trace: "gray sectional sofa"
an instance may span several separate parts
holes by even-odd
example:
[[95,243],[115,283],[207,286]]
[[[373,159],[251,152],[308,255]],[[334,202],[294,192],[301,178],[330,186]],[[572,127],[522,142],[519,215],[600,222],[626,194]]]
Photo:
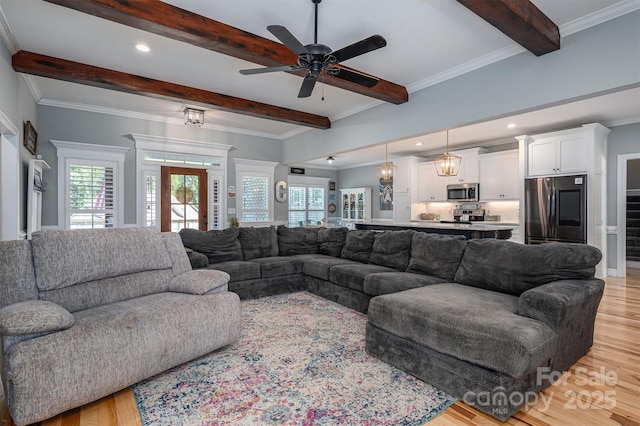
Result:
[[306,290],[367,314],[366,348],[369,353],[425,381],[500,420],[506,420],[549,384],[550,372],[566,370],[592,347],[595,317],[605,283],[593,276],[602,254],[594,247],[576,244],[553,244],[530,246],[499,240],[466,240],[462,237],[407,231],[350,231],[345,228],[232,228],[222,231],[180,231],[184,246],[194,250],[189,255],[193,267],[221,270],[230,274],[229,289],[245,299],[292,291]]
[[240,305],[238,295],[227,291],[228,274],[211,270],[193,271],[179,236],[171,233],[161,234],[155,227],[99,230],[49,231],[34,233],[32,240],[0,242],[0,331],[2,342],[1,370],[6,400],[14,423],[19,426],[44,420],[65,411],[91,402],[172,367],[203,355],[237,340],[240,333]]

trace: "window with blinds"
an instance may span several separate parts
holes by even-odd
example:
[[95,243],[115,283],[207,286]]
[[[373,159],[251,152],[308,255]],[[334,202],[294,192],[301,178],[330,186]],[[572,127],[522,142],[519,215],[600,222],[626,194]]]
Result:
[[70,164],[68,168],[68,201],[69,225],[70,229],[95,228],[109,228],[114,226],[116,213],[114,199],[115,195],[114,172],[114,167],[105,165]]
[[242,187],[242,212],[241,221],[246,222],[264,222],[269,220],[269,178],[266,176],[243,175],[241,183]]
[[325,218],[325,188],[321,187],[300,185],[301,186],[289,186],[289,227],[297,227],[307,225],[311,225],[322,224],[322,219]]

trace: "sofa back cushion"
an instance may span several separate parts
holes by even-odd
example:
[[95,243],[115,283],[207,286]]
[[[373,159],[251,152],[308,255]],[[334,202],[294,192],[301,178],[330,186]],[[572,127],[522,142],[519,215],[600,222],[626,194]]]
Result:
[[268,227],[240,227],[238,236],[242,249],[244,260],[248,260],[265,257],[277,256],[279,252],[277,232],[275,226],[270,226]]
[[0,242],[0,308],[15,303],[37,299],[37,289],[35,283],[31,247],[31,242],[27,240],[15,240],[13,241],[4,241]]
[[318,253],[335,257],[340,257],[349,231],[347,227],[333,228],[323,228],[318,229]]
[[302,254],[314,254],[318,253],[318,228],[307,228],[303,227],[291,228],[281,225],[277,227],[279,255],[284,256],[288,256]]
[[243,259],[243,253],[241,244],[239,240],[239,228],[233,227],[222,230],[215,230],[203,231],[195,229],[182,229],[179,233],[185,247],[189,248],[205,255],[208,259],[208,263],[219,263],[227,261],[235,261]]
[[467,241],[463,235],[454,235],[434,234],[421,232],[417,232],[412,236],[411,251],[411,257],[406,272],[410,272],[432,276],[444,279],[448,281],[452,281],[459,266],[462,257],[467,245]]
[[59,289],[82,283],[146,271],[172,269],[172,262],[160,232],[155,226],[146,228],[124,228],[39,231],[33,234],[32,243],[33,261],[37,286],[40,291]]
[[587,279],[594,276],[596,266],[601,259],[601,253],[597,248],[583,244],[559,243],[554,243],[535,245],[526,245],[500,240],[470,240],[455,276],[455,281],[459,283],[518,296],[526,290],[557,280],[578,279]]
[[402,272],[406,269],[408,264],[411,253],[412,241],[412,237],[415,231],[409,230],[403,230],[401,231],[387,231],[375,234],[374,242],[369,262],[375,264],[392,268]]
[[341,253],[342,258],[356,261],[364,263],[369,263],[376,232],[368,230],[350,230],[347,235],[345,243]]

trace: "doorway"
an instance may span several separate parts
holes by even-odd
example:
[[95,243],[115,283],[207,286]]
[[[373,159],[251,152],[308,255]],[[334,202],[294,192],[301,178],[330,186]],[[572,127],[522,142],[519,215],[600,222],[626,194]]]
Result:
[[168,167],[162,166],[161,171],[160,200],[161,208],[161,232],[178,232],[184,228],[197,229],[205,231],[208,229],[208,202],[207,171],[203,169],[175,167]]
[[632,259],[628,259],[627,246],[628,241],[637,242],[635,225],[637,221],[635,217],[635,212],[628,212],[628,207],[629,195],[632,199],[632,204],[634,204],[635,194],[632,187],[636,178],[631,176],[630,172],[635,170],[640,159],[640,153],[622,154],[618,155],[618,172],[617,179],[618,183],[617,194],[617,201],[616,205],[617,209],[617,276],[624,277],[627,275],[627,268],[632,267],[635,274],[635,267],[639,264],[635,260],[635,256],[632,255]]

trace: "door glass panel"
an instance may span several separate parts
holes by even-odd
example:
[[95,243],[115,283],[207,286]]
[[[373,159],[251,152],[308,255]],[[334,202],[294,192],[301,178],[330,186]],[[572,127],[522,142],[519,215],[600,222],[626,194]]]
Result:
[[560,226],[581,226],[580,195],[580,190],[560,190],[558,193],[558,222]]
[[178,232],[184,228],[199,229],[199,176],[183,174],[171,174],[171,232]]

